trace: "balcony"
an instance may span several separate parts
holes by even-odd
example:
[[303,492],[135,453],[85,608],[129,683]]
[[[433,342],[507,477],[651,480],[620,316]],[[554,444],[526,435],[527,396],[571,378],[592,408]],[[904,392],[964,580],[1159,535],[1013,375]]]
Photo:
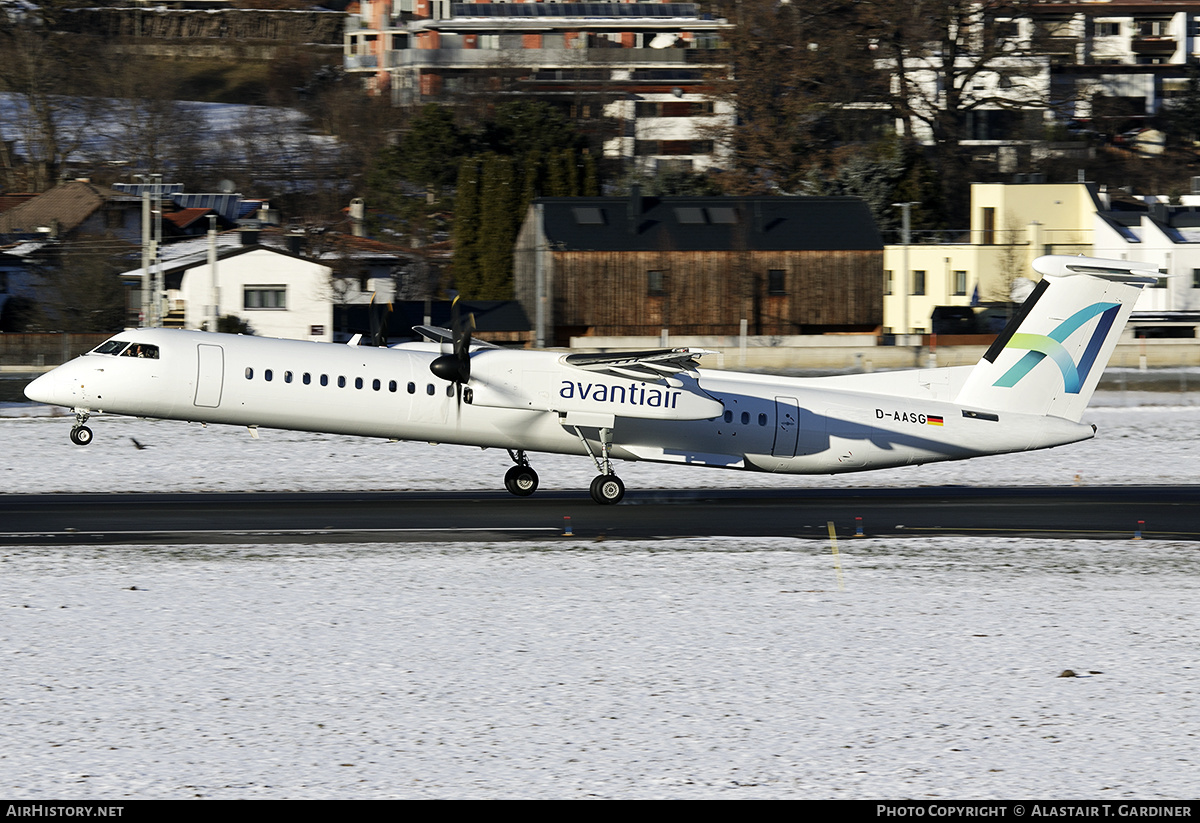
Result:
[[1134,54],[1141,55],[1170,56],[1177,50],[1178,42],[1175,38],[1163,36],[1145,36],[1132,38],[1131,49]]
[[[719,64],[728,57],[728,51],[719,49],[573,48],[569,49],[517,49],[503,50],[481,49],[409,49],[388,51],[387,67],[428,68],[578,68],[587,66],[640,67]],[[346,68],[351,69],[351,57],[346,57]]]
[[373,70],[378,68],[379,62],[378,58],[374,55],[344,55],[343,62],[343,66],[345,71],[366,70]]

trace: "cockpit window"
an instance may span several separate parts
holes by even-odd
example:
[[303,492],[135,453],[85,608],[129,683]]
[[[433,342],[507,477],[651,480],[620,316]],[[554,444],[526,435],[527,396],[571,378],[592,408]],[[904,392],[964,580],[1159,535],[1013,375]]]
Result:
[[127,341],[115,340],[108,340],[92,351],[93,354],[117,355],[123,349],[129,345]]
[[149,359],[159,359],[159,349],[157,346],[137,343],[132,343],[125,351],[121,353],[121,356],[135,357]]

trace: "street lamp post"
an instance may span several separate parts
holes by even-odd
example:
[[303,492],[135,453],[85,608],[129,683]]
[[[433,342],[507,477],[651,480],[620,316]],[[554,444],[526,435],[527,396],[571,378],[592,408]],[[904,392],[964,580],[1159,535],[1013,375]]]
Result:
[[901,238],[903,247],[902,262],[902,275],[900,279],[900,287],[902,291],[902,333],[906,345],[910,329],[909,310],[909,246],[911,242],[911,207],[918,204],[916,200],[902,203],[893,203],[892,206],[902,209],[902,234]]

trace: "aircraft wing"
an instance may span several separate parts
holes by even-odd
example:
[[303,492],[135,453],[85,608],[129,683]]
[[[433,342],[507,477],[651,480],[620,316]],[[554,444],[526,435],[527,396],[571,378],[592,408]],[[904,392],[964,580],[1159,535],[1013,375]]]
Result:
[[[435,343],[454,344],[454,334],[452,330],[446,328],[426,325],[414,326],[413,330],[422,335],[427,341]],[[472,337],[471,342],[471,348],[501,348],[495,344]]]
[[632,352],[602,353],[583,353],[566,355],[561,359],[564,364],[584,370],[639,380],[659,380],[682,372],[694,376],[699,364],[696,358],[713,352],[699,349],[675,348]]

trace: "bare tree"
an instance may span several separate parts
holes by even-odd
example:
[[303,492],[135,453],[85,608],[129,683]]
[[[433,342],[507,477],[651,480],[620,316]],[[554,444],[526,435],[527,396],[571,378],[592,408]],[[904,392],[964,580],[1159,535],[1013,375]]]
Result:
[[[83,145],[91,131],[99,100],[79,95],[92,62],[92,42],[86,37],[71,37],[58,31],[59,18],[68,8],[63,0],[48,0],[37,8],[9,6],[0,15],[0,89],[8,93],[7,105],[0,107],[0,142],[12,141],[15,149],[5,148],[2,161],[11,183],[24,183],[19,187],[38,192],[48,190],[60,181],[68,158]],[[23,167],[25,173],[19,178],[16,173]]]

